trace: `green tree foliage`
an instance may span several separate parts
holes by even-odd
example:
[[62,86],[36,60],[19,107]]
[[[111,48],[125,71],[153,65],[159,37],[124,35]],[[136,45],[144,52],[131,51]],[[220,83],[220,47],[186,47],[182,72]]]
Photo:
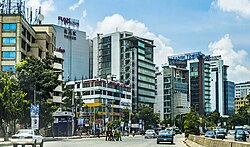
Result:
[[206,116],[204,117],[206,124],[207,127],[216,127],[218,122],[222,122],[221,121],[220,113],[218,111],[214,111],[212,112]]
[[160,122],[160,118],[158,113],[154,113],[153,108],[147,106],[142,105],[138,107],[140,108],[139,109],[138,113],[135,114],[134,119],[133,118],[134,123],[139,123],[140,118],[144,123],[144,128],[145,130],[150,128],[157,127],[157,126]]
[[194,110],[195,109],[190,109],[192,110],[188,113],[184,114],[183,119],[184,117],[184,132],[186,137],[189,135],[187,134],[191,134],[198,135],[199,133],[199,118],[197,114]]
[[3,126],[9,125],[10,121],[22,118],[23,116],[21,115],[23,110],[23,104],[25,103],[24,98],[26,95],[27,94],[20,90],[17,79],[13,76],[10,77],[7,73],[0,73],[0,126],[3,131],[4,135],[4,139],[5,141],[8,140],[8,136],[6,132],[6,128]]
[[160,124],[166,127],[168,127],[168,125],[172,126],[173,124],[171,119],[169,118],[170,119],[165,119],[160,122]]
[[[23,91],[27,93],[27,96],[24,98],[30,103],[26,105],[25,104],[26,110],[24,111],[25,119],[21,120],[21,123],[25,124],[26,128],[30,124],[30,120],[26,118],[30,118],[29,109],[30,105],[33,101],[34,95],[34,91],[36,91],[36,104],[39,104],[41,109],[40,112],[40,124],[47,124],[47,121],[51,121],[53,111],[48,114],[48,109],[51,109],[45,105],[48,105],[46,104],[47,100],[52,98],[52,95],[53,91],[60,83],[58,80],[58,74],[53,71],[53,57],[49,56],[46,59],[40,60],[32,58],[28,58],[18,63],[16,66],[17,77],[19,81],[21,87]],[[48,106],[55,105],[53,104],[52,104]]]

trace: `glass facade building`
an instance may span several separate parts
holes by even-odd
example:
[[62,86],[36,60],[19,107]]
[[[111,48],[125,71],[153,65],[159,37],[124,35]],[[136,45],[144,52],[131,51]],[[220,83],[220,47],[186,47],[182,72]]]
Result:
[[224,84],[225,84],[224,88],[225,86],[225,95],[224,93],[225,97],[225,115],[233,115],[235,112],[235,86],[234,82],[229,81],[225,81]]

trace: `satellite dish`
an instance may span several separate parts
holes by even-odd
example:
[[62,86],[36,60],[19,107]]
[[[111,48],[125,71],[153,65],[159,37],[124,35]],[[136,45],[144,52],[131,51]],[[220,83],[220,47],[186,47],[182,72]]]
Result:
[[38,14],[37,18],[39,21],[43,21],[44,19],[44,15],[40,14]]

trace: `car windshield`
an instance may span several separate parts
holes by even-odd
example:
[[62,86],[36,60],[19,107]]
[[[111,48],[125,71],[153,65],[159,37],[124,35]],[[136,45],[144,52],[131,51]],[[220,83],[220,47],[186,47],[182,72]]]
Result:
[[237,134],[242,135],[244,134],[244,131],[242,130],[237,130]]
[[18,130],[16,134],[26,134],[33,135],[33,131],[31,130],[19,130],[19,132]]

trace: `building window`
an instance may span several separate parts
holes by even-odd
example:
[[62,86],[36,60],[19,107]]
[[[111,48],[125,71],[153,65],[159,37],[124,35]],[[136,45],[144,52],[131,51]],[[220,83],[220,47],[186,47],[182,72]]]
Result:
[[13,65],[2,65],[2,71],[10,71],[15,72],[15,66]]
[[16,24],[12,23],[4,23],[2,27],[3,31],[7,30],[11,31],[15,31],[16,29]]
[[16,38],[12,37],[3,37],[2,40],[3,45],[16,44]]
[[2,54],[2,58],[16,58],[16,52],[11,52],[3,51]]

